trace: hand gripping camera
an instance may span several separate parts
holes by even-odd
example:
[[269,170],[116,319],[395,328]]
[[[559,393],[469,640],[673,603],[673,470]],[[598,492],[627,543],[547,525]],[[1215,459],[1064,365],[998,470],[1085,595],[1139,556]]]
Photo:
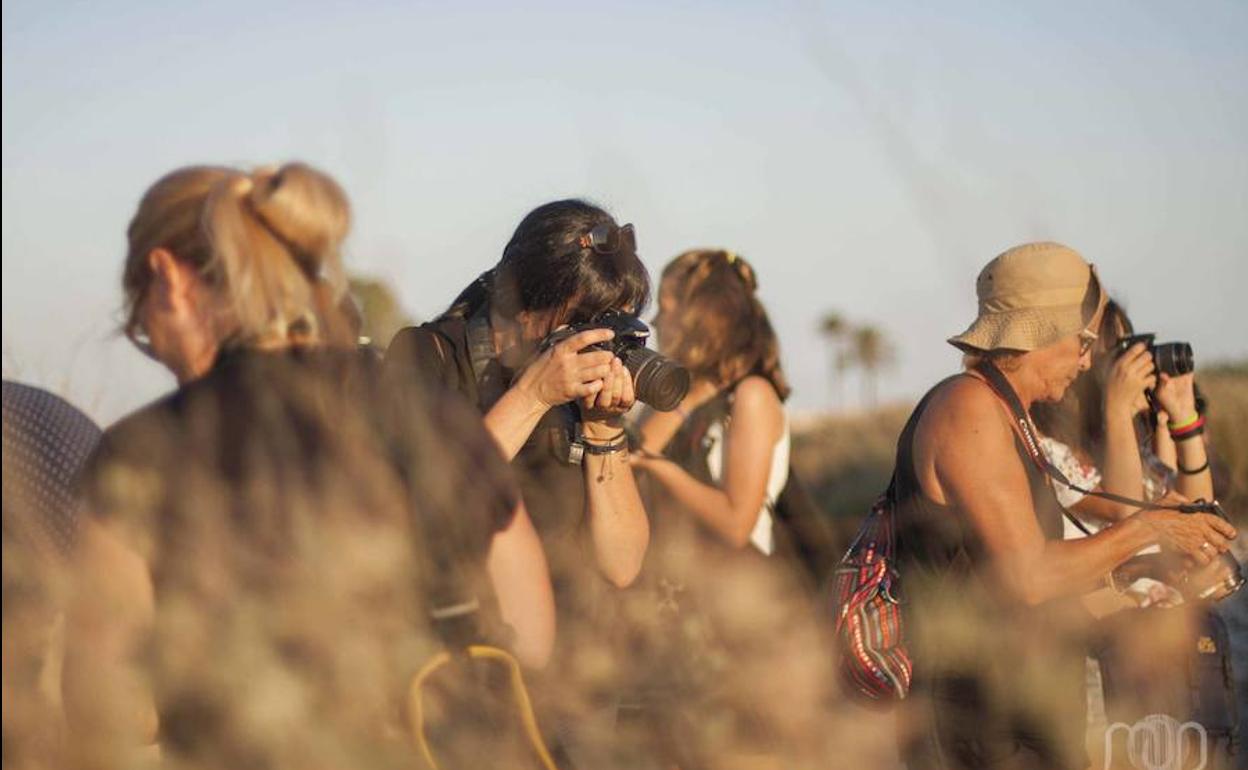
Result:
[[1145,344],[1154,361],[1154,365],[1158,373],[1164,373],[1170,376],[1180,376],[1191,372],[1195,369],[1192,346],[1186,342],[1170,342],[1154,344],[1156,335],[1150,332],[1123,337],[1116,345],[1117,355],[1121,355],[1134,345],[1141,342]]
[[563,327],[549,334],[540,347],[544,350],[580,332],[595,329],[610,329],[615,333],[612,339],[587,347],[582,351],[597,350],[610,351],[621,360],[632,376],[636,398],[659,411],[670,411],[678,406],[690,389],[690,375],[687,369],[679,364],[646,347],[650,332],[649,327],[635,316],[615,311],[606,311],[590,321]]

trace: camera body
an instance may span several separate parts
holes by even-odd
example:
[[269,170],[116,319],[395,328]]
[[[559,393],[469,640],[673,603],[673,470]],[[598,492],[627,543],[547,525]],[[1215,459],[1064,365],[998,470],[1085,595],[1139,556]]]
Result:
[[1174,376],[1188,374],[1194,370],[1194,359],[1191,345],[1186,342],[1175,342],[1155,343],[1155,333],[1132,334],[1119,340],[1115,347],[1116,355],[1120,356],[1137,343],[1144,343],[1153,359],[1156,372]]
[[632,376],[636,398],[659,411],[670,411],[678,406],[688,392],[691,380],[688,370],[679,364],[646,347],[651,332],[648,326],[634,315],[612,310],[604,312],[590,321],[564,326],[546,337],[541,346],[544,350],[583,331],[598,329],[609,329],[615,334],[612,339],[586,347],[581,351],[600,350],[610,351],[621,360]]

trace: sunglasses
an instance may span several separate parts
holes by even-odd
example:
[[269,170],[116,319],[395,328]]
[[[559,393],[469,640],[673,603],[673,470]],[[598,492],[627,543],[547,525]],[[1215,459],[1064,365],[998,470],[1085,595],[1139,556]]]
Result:
[[581,248],[592,248],[596,253],[605,254],[614,254],[622,251],[635,254],[636,250],[635,230],[631,223],[619,226],[609,223],[605,223],[596,226],[588,233],[581,236],[578,242]]
[[1080,344],[1079,353],[1080,357],[1086,355],[1091,349],[1098,338],[1097,334],[1086,329],[1079,332],[1079,338]]
[[145,356],[155,361],[160,361],[155,352],[149,335],[138,317],[138,311],[147,300],[150,287],[149,283],[135,301],[131,316],[123,328],[123,333],[139,352]]

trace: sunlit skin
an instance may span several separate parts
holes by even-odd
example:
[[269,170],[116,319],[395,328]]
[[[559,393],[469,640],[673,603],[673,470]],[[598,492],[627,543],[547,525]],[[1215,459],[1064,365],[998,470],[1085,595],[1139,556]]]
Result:
[[[1135,426],[1135,416],[1148,412],[1152,408],[1145,394],[1145,390],[1153,390],[1154,401],[1159,408],[1158,429],[1154,434],[1154,450],[1160,459],[1174,469],[1179,463],[1188,468],[1200,468],[1208,463],[1204,440],[1190,440],[1176,446],[1165,426],[1171,413],[1182,415],[1179,419],[1188,419],[1196,414],[1193,373],[1175,377],[1155,372],[1152,357],[1143,343],[1138,343],[1119,355],[1113,343],[1125,335],[1126,330],[1118,325],[1111,340],[1098,340],[1094,348],[1095,359],[1111,358],[1104,394],[1105,444],[1101,460],[1101,490],[1137,499],[1144,497],[1144,475]],[[1213,499],[1212,474],[1206,470],[1198,474],[1177,474],[1175,493],[1170,496],[1175,500]],[[1134,507],[1089,496],[1080,500],[1073,508],[1080,513],[1100,520],[1115,521],[1134,513]],[[1094,459],[1079,448],[1074,449],[1083,463],[1095,464]]]
[[[622,430],[622,417],[635,403],[632,375],[610,351],[582,351],[587,347],[613,338],[612,331],[600,329],[583,331],[539,353],[539,343],[562,322],[554,311],[535,312],[523,311],[512,320],[492,311],[491,322],[495,347],[504,366],[522,369],[508,390],[487,411],[483,420],[509,460],[519,452],[543,416],[553,407],[575,400],[582,414],[582,430],[588,441],[605,442],[618,438]],[[585,455],[583,462],[586,490],[586,515],[598,567],[605,578],[618,587],[627,587],[639,574],[649,540],[649,524],[633,474],[620,455]]]
[[[783,433],[785,421],[783,405],[771,384],[764,377],[750,376],[737,383],[726,436],[723,476],[718,486],[702,483],[678,465],[659,456],[680,427],[687,415],[719,394],[729,383],[696,380],[679,408],[670,412],[650,414],[641,427],[642,451],[629,459],[634,466],[651,474],[681,506],[724,542],[736,548],[746,547],[765,503],[773,452]],[[671,338],[670,319],[674,318],[675,302],[668,279],[661,283],[659,295],[659,312],[653,322],[662,352],[664,341]]]
[[[1188,515],[1154,510],[1138,512],[1086,539],[1047,542],[1037,521],[1025,466],[1014,445],[1015,435],[1008,409],[976,372],[948,382],[938,390],[919,421],[915,434],[914,463],[922,494],[935,503],[954,507],[983,543],[1000,584],[1021,602],[1034,605],[1060,596],[1074,596],[1090,590],[1110,572],[1142,548],[1156,544],[1175,549],[1202,565],[1227,548],[1236,531],[1228,523],[1212,515]],[[1039,399],[1058,400],[1077,376],[1091,365],[1091,351],[1080,355],[1081,339],[1076,333],[1041,349],[1021,354],[1005,374],[1026,408]]]

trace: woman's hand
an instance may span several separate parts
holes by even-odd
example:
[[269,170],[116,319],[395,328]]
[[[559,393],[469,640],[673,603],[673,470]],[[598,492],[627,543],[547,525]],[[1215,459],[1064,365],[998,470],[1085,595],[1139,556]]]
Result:
[[1189,373],[1174,377],[1161,373],[1158,378],[1158,382],[1154,391],[1154,395],[1158,404],[1166,413],[1170,420],[1177,421],[1187,420],[1197,414],[1194,386],[1194,373]]
[[583,348],[612,339],[614,333],[608,329],[594,329],[578,333],[560,342],[538,356],[521,374],[514,387],[525,393],[535,402],[546,409],[578,399],[591,399],[603,389],[607,379],[612,374],[612,361],[618,362],[611,351],[595,350],[581,353]]
[[606,440],[616,437],[621,430],[622,416],[636,403],[631,372],[625,367],[620,359],[612,357],[608,365],[608,371],[600,382],[600,387],[593,393],[581,399],[579,403],[585,435],[592,440]]
[[1152,356],[1144,343],[1137,343],[1117,358],[1111,367],[1105,393],[1106,414],[1120,417],[1133,418],[1136,414],[1149,407],[1145,391],[1154,388],[1157,384]]
[[1186,514],[1173,511],[1155,509],[1142,511],[1136,515],[1150,528],[1156,538],[1162,545],[1178,551],[1199,565],[1206,565],[1229,548],[1229,541],[1237,538],[1237,532],[1231,524],[1216,515],[1200,513]]

